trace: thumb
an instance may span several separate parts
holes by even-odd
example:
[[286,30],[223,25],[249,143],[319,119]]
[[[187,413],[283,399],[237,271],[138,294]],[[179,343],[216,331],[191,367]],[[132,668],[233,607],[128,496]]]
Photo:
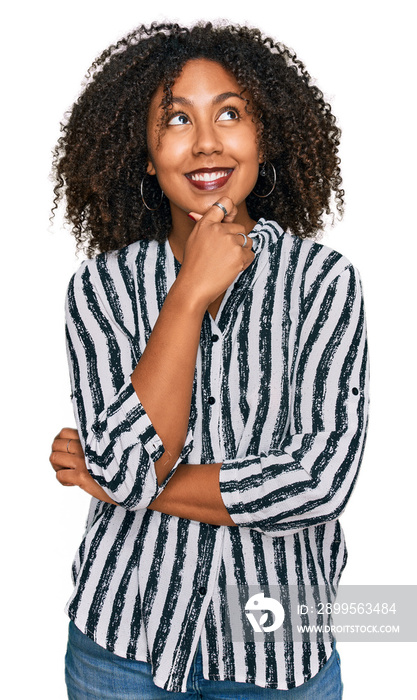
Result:
[[200,214],[195,212],[189,212],[188,216],[192,219],[197,222],[198,221],[202,218],[203,218],[203,215]]

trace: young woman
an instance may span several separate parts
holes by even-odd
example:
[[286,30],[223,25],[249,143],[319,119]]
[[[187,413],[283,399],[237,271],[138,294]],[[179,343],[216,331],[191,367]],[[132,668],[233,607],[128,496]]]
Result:
[[[51,460],[61,484],[80,486],[93,496],[85,534],[73,565],[74,592],[66,608],[71,619],[66,669],[69,698],[163,698],[167,697],[242,698],[341,698],[340,664],[331,632],[296,635],[296,624],[324,623],[323,616],[299,611],[307,590],[325,590],[326,600],[333,600],[347,556],[339,518],[355,483],[364,445],[367,416],[367,357],[363,304],[358,273],[344,256],[313,241],[332,205],[341,213],[344,204],[337,151],[340,134],[331,111],[300,61],[285,48],[252,29],[206,25],[186,29],[173,24],[141,27],[104,52],[90,70],[88,83],[72,110],[55,153],[56,201],[65,193],[68,217],[78,242],[89,256],[70,282],[67,298],[67,344],[77,430],[63,429],[53,444]],[[252,594],[262,594],[286,609],[279,636],[248,618]]]

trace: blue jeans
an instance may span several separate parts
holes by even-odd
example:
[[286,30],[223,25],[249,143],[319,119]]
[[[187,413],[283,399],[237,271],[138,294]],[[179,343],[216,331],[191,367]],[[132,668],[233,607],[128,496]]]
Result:
[[212,681],[204,679],[202,671],[202,660],[200,646],[197,651],[187,681],[187,692],[181,693],[170,692],[158,687],[153,683],[150,664],[140,661],[130,660],[117,656],[98,645],[80,631],[74,624],[70,622],[68,646],[66,657],[66,680],[69,700],[168,700],[182,700],[254,700],[258,699],[271,700],[342,700],[342,687],[339,656],[335,648],[328,661],[318,674],[306,683],[292,690],[279,690],[264,688],[252,684],[229,681]]

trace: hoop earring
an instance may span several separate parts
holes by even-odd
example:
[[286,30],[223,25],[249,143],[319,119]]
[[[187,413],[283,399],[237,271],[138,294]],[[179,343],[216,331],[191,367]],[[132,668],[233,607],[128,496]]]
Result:
[[265,161],[262,166],[262,168],[260,171],[260,176],[265,178],[266,174],[266,165],[269,164],[272,169],[272,177],[273,181],[272,188],[265,194],[257,194],[253,188],[252,192],[255,196],[259,198],[267,198],[274,190],[276,186],[276,182],[277,178],[275,167],[271,161]]
[[161,189],[161,197],[157,207],[154,208],[149,206],[146,202],[144,198],[144,182],[145,178],[148,174],[147,172],[146,175],[142,178],[141,182],[140,187],[141,198],[144,205],[149,211],[155,211],[159,209],[162,203],[164,193]]

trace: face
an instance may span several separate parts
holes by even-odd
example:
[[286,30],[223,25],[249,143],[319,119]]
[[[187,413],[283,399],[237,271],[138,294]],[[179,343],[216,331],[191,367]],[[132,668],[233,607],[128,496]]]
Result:
[[187,62],[172,89],[172,105],[165,128],[160,130],[160,121],[163,114],[161,103],[163,96],[162,88],[158,89],[151,103],[148,120],[149,174],[156,174],[160,186],[170,202],[173,226],[191,211],[203,214],[222,196],[228,195],[238,207],[238,219],[247,215],[245,200],[257,181],[260,159],[256,125],[245,109],[249,95],[243,94],[235,78],[216,62],[203,59],[194,59]]

